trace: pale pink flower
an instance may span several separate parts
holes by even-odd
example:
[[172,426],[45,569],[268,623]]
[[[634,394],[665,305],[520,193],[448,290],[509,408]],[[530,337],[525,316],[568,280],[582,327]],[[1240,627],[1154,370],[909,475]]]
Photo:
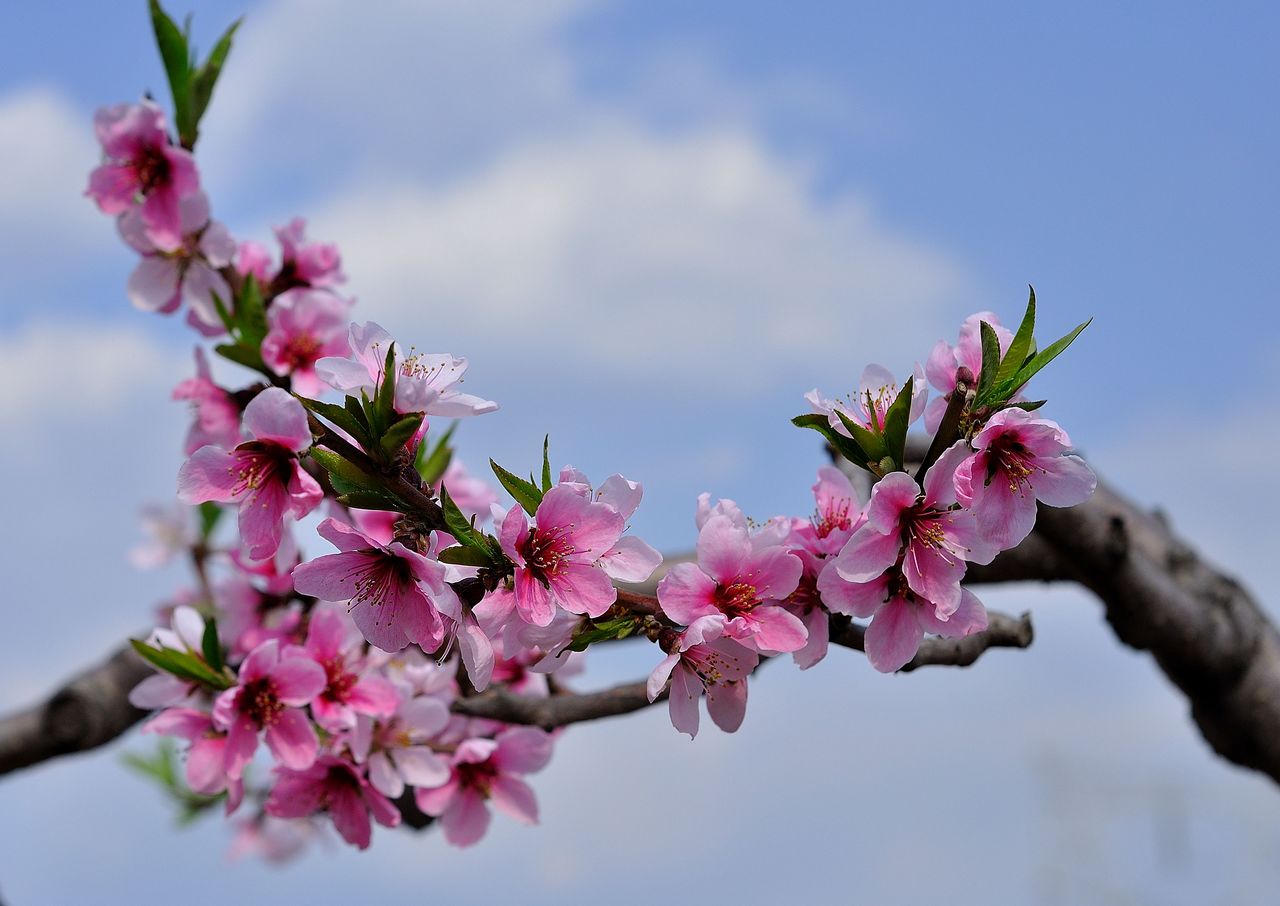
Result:
[[256,751],[259,734],[265,732],[266,743],[276,760],[287,767],[302,771],[314,762],[319,748],[317,736],[311,722],[302,710],[326,688],[325,670],[307,657],[281,656],[278,641],[270,640],[251,651],[240,666],[237,685],[219,694],[213,708],[213,725],[228,732],[225,751],[225,773],[232,778],[239,778]]
[[351,749],[359,762],[367,762],[370,783],[380,792],[393,799],[403,795],[406,786],[433,787],[443,784],[450,778],[449,762],[434,751],[429,743],[451,723],[448,706],[439,699],[427,695],[405,700],[387,721],[375,721],[363,716],[358,723]]
[[748,690],[746,679],[759,663],[758,654],[729,639],[719,637],[725,624],[713,618],[704,617],[697,620],[681,634],[672,633],[668,643],[674,649],[654,670],[646,681],[649,701],[655,701],[670,678],[669,713],[674,728],[695,738],[699,725],[698,699],[705,694],[708,714],[721,730],[732,733],[739,728],[745,715]]
[[199,180],[194,160],[189,152],[171,144],[163,112],[153,101],[145,100],[139,104],[122,104],[99,109],[94,116],[94,128],[106,160],[90,174],[86,195],[92,198],[103,212],[112,215],[123,214],[140,204],[140,215],[149,239],[157,247],[168,252],[178,248],[183,242],[179,211],[180,200],[199,191]]
[[197,450],[180,469],[178,494],[181,501],[192,504],[210,501],[239,503],[239,525],[241,536],[252,559],[264,559],[273,555],[280,546],[286,512],[300,519],[316,507],[324,496],[319,484],[301,467],[297,455],[310,447],[311,439],[306,413],[300,403],[285,390],[272,387],[257,394],[244,410],[244,426],[253,438],[230,451],[211,445]]
[[189,506],[177,504],[166,506],[151,504],[143,508],[139,519],[148,538],[130,551],[129,560],[135,568],[148,570],[158,568],[178,556],[187,554],[196,539],[196,528],[192,510]]
[[[837,414],[837,410],[857,424],[877,432],[883,429],[886,414],[905,385],[905,381],[898,383],[889,369],[877,364],[870,364],[863,370],[857,392],[845,398],[829,399],[821,395],[817,388],[804,395],[815,412],[826,416],[832,429],[847,437],[851,434]],[[928,390],[922,368],[917,364],[914,369],[913,393],[907,423],[915,422],[926,409]]]
[[944,617],[937,605],[913,592],[897,567],[868,582],[851,585],[837,573],[837,563],[831,562],[819,577],[818,589],[827,607],[833,611],[863,618],[872,617],[864,639],[865,650],[869,663],[879,672],[894,672],[910,661],[916,654],[926,632],[949,638],[959,638],[986,629],[988,620],[984,606],[967,588],[961,587],[958,606]]
[[968,316],[961,326],[957,343],[954,347],[939,339],[931,352],[925,367],[929,382],[941,394],[931,400],[925,413],[925,428],[931,433],[936,432],[946,409],[949,395],[954,392],[958,369],[963,366],[976,378],[982,371],[982,352],[980,323],[985,321],[994,329],[1002,355],[1006,353],[1013,338],[1013,333],[1001,324],[995,313],[984,311]]
[[233,575],[213,584],[212,593],[218,612],[220,633],[227,641],[229,650],[233,656],[241,657],[268,640],[274,639],[283,646],[297,641],[302,628],[303,617],[300,605],[291,593],[292,587],[282,593],[261,589],[243,576]]
[[812,487],[815,499],[815,513],[809,520],[794,520],[792,540],[798,545],[818,556],[824,557],[836,554],[865,519],[855,491],[847,476],[834,466],[823,466],[818,471],[818,480]]
[[[169,614],[170,626],[154,628],[146,640],[147,645],[195,655],[203,659],[203,639],[206,623],[195,608],[186,604],[177,604]],[[158,672],[139,682],[129,693],[129,700],[135,707],[144,710],[194,704],[201,699],[200,687],[166,672]]]
[[867,510],[865,524],[854,533],[833,562],[836,570],[846,582],[861,583],[874,581],[892,567],[899,565],[912,592],[936,606],[938,618],[945,620],[961,605],[960,583],[969,562],[990,563],[998,549],[979,533],[971,512],[958,508],[953,478],[957,464],[969,453],[966,443],[960,441],[940,457],[926,475],[923,491],[913,477],[903,472],[892,472],[875,484]]
[[188,323],[206,336],[218,336],[226,332],[216,306],[214,295],[229,309],[234,308],[234,300],[230,289],[219,269],[229,264],[235,251],[235,242],[221,224],[210,220],[209,203],[203,191],[182,198],[179,204],[180,242],[172,248],[162,249],[153,242],[137,209],[128,211],[119,218],[118,227],[122,238],[142,256],[127,282],[126,293],[135,307],[148,312],[172,313],[185,303],[188,309]]
[[198,345],[195,349],[196,376],[185,380],[176,386],[171,396],[175,400],[185,400],[190,402],[195,418],[188,431],[184,446],[184,453],[189,456],[201,447],[209,445],[227,448],[234,447],[240,440],[240,410],[230,393],[214,383],[209,365],[203,348]]
[[394,828],[400,824],[401,814],[388,799],[372,787],[359,768],[347,761],[331,756],[323,756],[305,769],[276,768],[276,778],[264,807],[267,814],[279,818],[303,818],[324,810],[328,812],[336,830],[350,844],[364,850],[370,845],[372,830],[371,817],[385,827]]
[[288,286],[304,285],[325,288],[344,282],[346,278],[341,271],[341,259],[337,244],[309,241],[306,237],[306,221],[299,217],[290,221],[286,226],[275,228],[275,234],[282,248],[282,264],[276,279]]
[[327,601],[349,602],[349,612],[367,641],[386,651],[398,651],[413,641],[427,650],[437,649],[446,634],[444,619],[457,620],[461,606],[452,588],[445,581],[445,566],[395,541],[385,546],[351,527],[331,518],[320,524],[318,532],[340,550],[297,566],[293,574],[296,591]]
[[[396,370],[395,409],[402,413],[419,412],[451,419],[497,411],[498,404],[455,389],[462,381],[468,366],[467,360],[448,354],[405,354],[397,343],[395,356]],[[316,373],[321,380],[341,392],[357,396],[361,390],[372,395],[375,386],[381,383],[387,351],[394,341],[386,331],[373,321],[363,325],[353,324],[350,329],[350,357],[325,357],[316,362]]]
[[244,788],[240,776],[230,777],[226,771],[226,751],[228,734],[215,726],[209,713],[189,707],[176,707],[164,710],[143,724],[141,732],[184,738],[191,744],[186,754],[185,778],[192,791],[202,795],[214,795],[226,791],[228,795],[226,814],[231,814],[242,801]]
[[658,585],[657,594],[663,613],[679,624],[690,626],[701,617],[713,617],[724,625],[723,635],[760,652],[792,652],[806,644],[806,629],[797,617],[778,605],[795,591],[804,566],[792,552],[764,537],[752,539],[745,524],[735,520],[730,513],[722,512],[709,516],[701,527],[697,543],[697,563],[677,563]]
[[1013,548],[1030,533],[1035,523],[1037,501],[1056,507],[1074,506],[1086,500],[1096,488],[1096,476],[1080,456],[1069,453],[1072,442],[1058,424],[1018,408],[1009,408],[997,412],[971,441],[975,452],[956,467],[954,479],[958,500],[973,512],[980,534],[1001,549]]
[[543,731],[530,727],[516,727],[499,732],[495,739],[468,739],[459,744],[452,758],[450,778],[435,788],[418,788],[415,795],[418,806],[425,813],[439,818],[447,843],[461,847],[473,845],[483,837],[490,820],[486,802],[516,820],[529,825],[537,824],[538,812],[536,798],[531,788],[517,776],[540,771],[548,762],[552,753],[552,737]]
[[348,335],[350,302],[328,291],[304,288],[296,288],[284,292],[275,298],[268,311],[268,332],[263,341],[261,350],[264,362],[277,374],[291,376],[294,391],[306,397],[317,397],[326,389],[315,373],[315,364],[322,357],[343,355],[348,348]]
[[252,818],[239,822],[227,853],[228,860],[235,861],[250,855],[257,855],[274,864],[282,864],[300,854],[318,830],[311,820],[303,819],[279,819],[261,813]]
[[262,244],[252,240],[246,240],[239,243],[236,253],[234,265],[237,272],[242,276],[253,275],[260,286],[267,286],[271,281],[274,275],[270,253]]
[[[635,583],[646,581],[662,562],[662,555],[641,539],[633,535],[624,535],[598,559],[599,566],[615,581]],[[567,465],[560,473],[559,485],[572,487],[585,497],[614,509],[626,521],[633,516],[643,498],[643,486],[638,482],[629,480],[619,474],[612,475],[597,489],[593,490],[585,475],[572,467]]]
[[301,650],[324,669],[327,683],[324,689],[311,703],[311,711],[318,725],[331,732],[354,729],[358,714],[383,718],[390,717],[400,705],[400,696],[390,681],[369,671],[363,654],[364,641],[359,630],[340,607],[322,603],[312,608],[306,641]]
[[562,484],[548,489],[537,509],[533,526],[519,506],[508,511],[500,526],[499,537],[504,552],[514,563],[515,608],[523,621],[541,626],[549,625],[555,614],[557,605],[572,613],[600,616],[616,601],[617,592],[599,560],[615,548],[625,527],[624,517],[612,506],[585,498],[573,484]]

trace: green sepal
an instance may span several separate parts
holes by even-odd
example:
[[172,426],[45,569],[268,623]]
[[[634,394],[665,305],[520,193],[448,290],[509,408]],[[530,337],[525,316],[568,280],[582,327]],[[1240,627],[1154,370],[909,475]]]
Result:
[[205,661],[213,671],[221,673],[225,665],[223,649],[218,636],[216,620],[212,618],[207,620],[202,638],[202,653]]
[[633,634],[638,626],[636,618],[630,615],[609,620],[589,622],[576,632],[568,646],[568,650],[580,652],[585,650],[593,643],[609,640],[623,639]]
[[997,387],[1007,383],[1025,363],[1031,350],[1036,316],[1036,301],[1033,287],[1029,287],[1029,300],[1022,320],[999,367],[995,381]]
[[426,485],[433,486],[441,481],[452,459],[453,449],[449,443],[460,422],[454,421],[435,443],[428,454],[426,443],[419,446],[415,467]]
[[888,457],[892,459],[898,471],[904,468],[905,448],[914,388],[914,376],[911,376],[904,384],[885,414],[883,438]]
[[186,681],[199,683],[220,690],[229,688],[235,684],[225,672],[216,672],[204,661],[193,654],[166,648],[156,648],[138,640],[129,640],[136,652],[155,667]]
[[534,484],[506,470],[490,459],[491,468],[501,484],[505,488],[528,515],[533,516],[541,502],[544,492]]
[[792,424],[798,427],[815,430],[846,460],[859,467],[869,471],[868,458],[855,441],[836,432],[830,425],[828,418],[824,414],[810,413],[791,418]]
[[406,445],[421,426],[426,414],[418,412],[405,415],[391,425],[382,436],[379,442],[379,447],[383,457],[388,462],[393,461],[397,455]]

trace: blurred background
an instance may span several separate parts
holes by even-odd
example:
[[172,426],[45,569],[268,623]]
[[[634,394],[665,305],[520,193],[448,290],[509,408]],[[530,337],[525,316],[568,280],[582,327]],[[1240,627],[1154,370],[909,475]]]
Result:
[[[458,432],[463,461],[531,467],[549,430],[553,456],[599,479],[618,470],[647,486],[634,530],[663,550],[688,547],[697,492],[733,497],[754,517],[807,512],[820,445],[787,423],[810,388],[845,393],[869,360],[904,374],[976,309],[1015,323],[1034,282],[1046,339],[1093,315],[1095,323],[1036,386],[1103,476],[1143,503],[1163,508],[1185,536],[1267,598],[1277,545],[1280,337],[1275,281],[1280,145],[1275,4],[787,3],[548,0],[457,2],[169,2],[176,18],[192,8],[202,51],[236,15],[247,15],[204,126],[198,156],[215,214],[240,238],[270,239],[270,226],[305,214],[314,237],[339,242],[358,312],[422,349],[470,356],[469,389],[504,405]],[[543,808],[538,830],[497,818],[484,844],[458,852],[436,836],[379,831],[369,853],[322,845],[286,868],[225,861],[230,829],[217,818],[177,831],[168,801],[120,761],[152,744],[138,737],[0,780],[0,893],[5,904],[335,901],[724,902],[1263,904],[1280,897],[1280,796],[1272,783],[1216,759],[1188,720],[1184,703],[1151,662],[1116,643],[1093,599],[1078,589],[1012,586],[982,593],[991,608],[1034,611],[1038,640],[1029,652],[993,652],[973,668],[881,677],[859,655],[839,650],[807,674],[779,663],[753,683],[746,725],[732,737],[707,726],[694,744],[671,729],[664,709],[572,729],[535,785]],[[0,634],[0,712],[28,703],[150,624],[153,606],[186,580],[180,570],[138,575],[127,563],[140,504],[171,498],[188,413],[168,393],[191,369],[192,336],[178,321],[134,312],[122,289],[135,258],[81,192],[97,156],[90,120],[96,106],[167,93],[142,0],[126,3],[4,4],[0,28],[0,333],[5,631]],[[588,686],[645,676],[656,652],[640,645],[593,657]]]

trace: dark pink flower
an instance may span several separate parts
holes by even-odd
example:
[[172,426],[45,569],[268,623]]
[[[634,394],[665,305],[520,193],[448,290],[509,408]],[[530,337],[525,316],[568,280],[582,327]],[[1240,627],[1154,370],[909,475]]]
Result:
[[490,820],[486,802],[516,820],[526,824],[536,824],[538,816],[537,802],[532,789],[517,776],[540,771],[548,762],[552,753],[552,737],[543,731],[530,727],[518,727],[502,731],[493,739],[468,739],[459,744],[453,756],[449,780],[436,788],[417,788],[415,801],[423,812],[440,818],[445,838],[450,844],[461,847],[470,846],[483,837]]
[[239,531],[252,559],[268,559],[278,550],[283,534],[283,522],[286,512],[300,519],[316,507],[324,496],[318,484],[300,465],[297,455],[310,447],[311,439],[306,413],[301,404],[286,391],[275,387],[261,391],[244,410],[244,426],[254,439],[229,450],[210,445],[198,449],[180,469],[178,495],[183,502],[194,504],[210,501],[239,503]]
[[275,234],[282,248],[282,263],[277,279],[289,286],[304,285],[316,287],[328,287],[344,282],[346,278],[341,271],[341,257],[336,244],[310,241],[306,238],[306,221],[301,217],[292,219],[286,226],[275,228]]
[[214,382],[203,347],[195,348],[196,376],[183,381],[174,390],[171,397],[175,400],[185,400],[190,402],[195,416],[184,445],[184,453],[189,456],[201,447],[209,445],[227,448],[233,447],[240,441],[240,410],[229,393]]
[[200,190],[195,161],[189,152],[170,143],[163,113],[154,102],[146,100],[139,104],[121,104],[97,110],[93,125],[106,160],[90,174],[87,195],[93,198],[103,212],[112,215],[122,214],[140,202],[142,219],[149,239],[160,249],[171,252],[183,243],[178,204],[181,199]]
[[366,672],[363,639],[359,630],[339,607],[321,603],[311,611],[307,637],[302,650],[325,670],[326,687],[311,703],[311,711],[319,725],[332,733],[355,728],[357,714],[386,718],[394,714],[400,703],[400,697],[395,688],[386,678]]
[[309,767],[315,760],[318,750],[318,740],[311,722],[302,709],[324,690],[326,683],[325,671],[311,659],[295,656],[281,657],[278,641],[270,640],[251,651],[240,667],[237,685],[221,693],[214,704],[213,721],[216,727],[227,732],[224,766],[227,776],[238,779],[256,750],[259,734],[264,732],[268,747],[280,764],[299,770]]
[[315,373],[315,364],[322,357],[343,355],[348,347],[348,337],[350,302],[328,291],[304,288],[295,288],[282,293],[274,299],[268,313],[268,332],[262,343],[262,355],[265,362],[277,375],[291,375],[293,390],[308,398],[318,396],[326,389]]
[[277,768],[275,781],[264,807],[267,814],[279,818],[302,818],[327,810],[337,832],[349,843],[364,850],[370,845],[372,829],[371,817],[385,827],[394,828],[400,824],[401,814],[388,799],[372,787],[359,768],[347,761],[325,755],[304,769]]
[[675,622],[689,627],[699,618],[711,616],[724,625],[723,635],[757,651],[772,653],[798,651],[808,637],[803,623],[779,604],[796,590],[803,568],[800,559],[769,536],[752,538],[745,523],[727,512],[713,512],[702,525],[697,544],[697,563],[679,563],[659,582],[657,593],[663,612]]
[[231,777],[226,770],[226,751],[228,734],[215,726],[209,713],[189,707],[165,709],[146,722],[140,730],[144,733],[153,733],[185,739],[191,744],[186,755],[185,778],[192,791],[202,795],[214,795],[226,791],[228,795],[227,815],[234,811],[243,798],[243,782],[239,776]]
[[745,716],[748,689],[747,678],[760,661],[758,654],[731,640],[718,637],[723,630],[723,623],[712,618],[703,617],[667,643],[674,649],[654,670],[646,682],[649,701],[654,701],[670,679],[669,714],[674,728],[695,738],[699,724],[698,699],[706,694],[708,716],[725,732],[736,732]]
[[460,602],[445,580],[445,566],[395,541],[385,546],[349,526],[331,518],[320,524],[318,532],[340,550],[300,565],[292,572],[296,591],[327,601],[346,602],[356,625],[371,644],[388,652],[398,651],[414,641],[428,651],[438,648],[445,636],[444,617],[455,621],[460,615]]
[[514,506],[502,521],[499,538],[504,551],[515,565],[515,606],[523,621],[540,626],[548,625],[555,615],[557,605],[572,613],[600,616],[615,602],[617,593],[600,560],[615,547],[625,527],[624,517],[610,505],[592,501],[571,484],[559,484],[546,492],[535,514],[535,524],[531,526],[523,510]]
[[1035,524],[1037,500],[1051,506],[1068,507],[1081,503],[1091,495],[1096,486],[1096,476],[1080,456],[1069,453],[1071,442],[1066,433],[1054,422],[1017,408],[1008,408],[995,413],[972,441],[975,452],[958,465],[953,476],[958,500],[973,511],[980,534],[1001,549],[1013,548],[1029,534]]

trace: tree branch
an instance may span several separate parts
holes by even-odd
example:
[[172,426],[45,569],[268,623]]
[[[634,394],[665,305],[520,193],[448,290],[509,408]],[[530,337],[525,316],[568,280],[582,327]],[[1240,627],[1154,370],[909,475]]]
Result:
[[[1025,612],[1016,618],[997,612],[988,612],[989,625],[986,630],[959,639],[925,638],[914,658],[898,671],[909,672],[924,666],[970,666],[990,648],[1028,648],[1035,638],[1030,616]],[[830,621],[831,643],[864,652],[865,628],[844,615],[832,615]]]
[[475,696],[456,700],[451,709],[456,713],[514,724],[533,725],[549,731],[570,724],[634,712],[667,699],[665,690],[653,703],[648,700],[645,681],[618,685],[596,693],[570,693],[541,697],[514,694],[502,688],[495,688]]

